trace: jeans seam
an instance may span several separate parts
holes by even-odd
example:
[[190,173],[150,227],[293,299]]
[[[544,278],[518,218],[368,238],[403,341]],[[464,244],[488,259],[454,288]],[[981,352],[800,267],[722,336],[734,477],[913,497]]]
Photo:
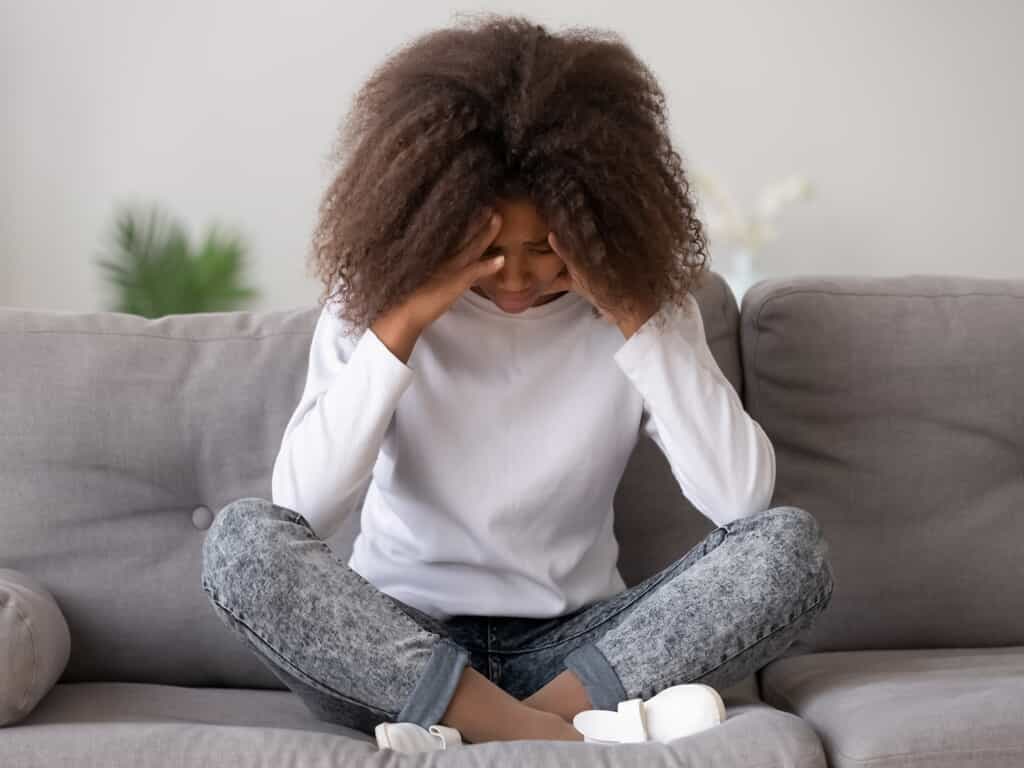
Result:
[[641,599],[662,583],[671,573],[666,573],[642,592],[638,593],[634,598],[614,612],[606,616],[599,621],[573,634],[559,640],[542,645],[525,648],[503,650],[499,649],[488,652],[496,654],[512,655],[535,652],[550,649],[571,641],[588,634],[617,616],[634,605]]
[[350,704],[354,704],[371,710],[375,713],[385,717],[391,717],[394,713],[343,694],[311,676],[299,668],[282,654],[265,638],[232,611],[218,601],[211,591],[204,587],[212,602],[224,611],[266,645],[287,667],[296,672],[298,677],[312,686],[322,688],[325,692]]
[[498,675],[494,674],[496,664],[496,660],[491,658],[493,654],[498,652],[492,650],[491,644],[492,630],[492,626],[490,617],[485,618],[485,635],[486,647],[487,669],[487,677],[492,683],[496,681],[491,678],[493,677],[497,679]]
[[[712,668],[701,673],[696,677],[701,678],[711,673],[783,630],[791,626],[805,615],[813,610],[831,597],[834,588],[830,586],[827,592],[790,620],[727,658]],[[651,687],[658,687],[676,677],[675,675],[668,675],[647,684]]]

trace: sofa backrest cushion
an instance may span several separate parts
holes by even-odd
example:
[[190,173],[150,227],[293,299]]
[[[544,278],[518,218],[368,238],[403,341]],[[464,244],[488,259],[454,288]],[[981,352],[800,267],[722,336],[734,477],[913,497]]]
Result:
[[[201,543],[213,515],[234,499],[252,496],[271,498],[271,472],[283,431],[304,386],[310,343],[320,308],[316,305],[288,311],[203,313],[150,319],[122,313],[78,313],[0,308],[0,529],[0,565],[30,574],[51,590],[71,629],[72,651],[61,681],[112,680],[171,684],[283,688],[279,680],[216,618],[200,585]],[[635,583],[685,552],[714,527],[684,499],[659,449],[642,435],[616,496],[620,567],[627,583]],[[722,277],[713,274],[698,295],[712,352],[734,385],[739,387],[738,308]],[[360,521],[355,514],[327,543],[346,561]]]
[[792,651],[985,646],[1020,643],[1024,635],[1024,583],[1020,580],[1024,516],[1024,280],[914,275],[899,277],[799,277],[758,282],[742,297],[741,342],[747,410],[769,434],[776,450],[777,476],[773,504],[801,506],[818,519],[831,546],[835,586],[831,606]]
[[5,373],[0,379],[0,485],[3,495],[0,565],[29,573],[47,586],[62,609],[71,629],[72,651],[62,682],[101,680],[282,688],[282,684],[213,615],[200,583],[201,541],[213,514],[230,501],[244,495],[269,495],[269,471],[304,367],[313,313],[309,310],[267,314],[244,312],[173,315],[154,320],[123,313],[79,313],[4,309],[0,311],[0,353]]

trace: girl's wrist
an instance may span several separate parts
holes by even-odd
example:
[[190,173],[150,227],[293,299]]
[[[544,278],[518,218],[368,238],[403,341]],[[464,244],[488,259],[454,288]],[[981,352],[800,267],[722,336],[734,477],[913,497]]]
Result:
[[402,363],[407,364],[413,348],[421,332],[420,326],[403,312],[398,312],[381,314],[371,325],[371,329],[384,344]]
[[622,333],[627,340],[656,313],[656,309],[651,305],[647,305],[644,309],[630,314],[625,315],[619,318],[616,323]]

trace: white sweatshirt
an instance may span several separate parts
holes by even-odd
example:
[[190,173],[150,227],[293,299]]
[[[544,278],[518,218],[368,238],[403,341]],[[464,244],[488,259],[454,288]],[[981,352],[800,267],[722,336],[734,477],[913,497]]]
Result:
[[592,315],[590,302],[574,291],[514,315],[468,290],[420,335],[406,365],[369,329],[357,339],[345,335],[330,303],[324,305],[313,335],[304,392],[287,425],[272,473],[272,501],[304,515],[320,538],[332,536],[366,493],[349,566],[385,593],[444,621],[455,614],[552,618],[625,589],[617,567],[618,545],[613,532],[613,496],[642,428],[665,454],[683,495],[716,526],[767,509],[775,487],[775,453],[768,436],[749,415],[709,351],[698,304],[690,295],[691,317],[664,305],[672,324],[659,334],[649,320],[627,340],[616,326]]

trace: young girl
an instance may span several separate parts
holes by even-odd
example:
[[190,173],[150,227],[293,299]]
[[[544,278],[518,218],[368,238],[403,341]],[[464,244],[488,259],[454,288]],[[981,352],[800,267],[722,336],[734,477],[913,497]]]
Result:
[[[833,586],[826,544],[813,517],[798,507],[769,507],[776,477],[773,444],[743,405],[709,351],[694,291],[706,269],[704,236],[680,161],[667,134],[664,95],[649,71],[614,34],[578,28],[557,35],[523,18],[487,16],[420,37],[386,60],[357,94],[337,147],[343,163],[322,202],[313,253],[326,292],[312,339],[305,387],[285,431],[272,473],[272,499],[241,498],[221,510],[204,543],[203,586],[220,616],[319,717],[375,734],[381,747],[414,751],[496,739],[667,741],[720,722],[725,711],[715,687],[731,686],[782,653],[828,604]],[[628,590],[618,571],[612,498],[641,431],[659,445],[684,495],[717,527],[681,559]],[[351,514],[360,514],[361,529],[347,564],[325,542]]]

